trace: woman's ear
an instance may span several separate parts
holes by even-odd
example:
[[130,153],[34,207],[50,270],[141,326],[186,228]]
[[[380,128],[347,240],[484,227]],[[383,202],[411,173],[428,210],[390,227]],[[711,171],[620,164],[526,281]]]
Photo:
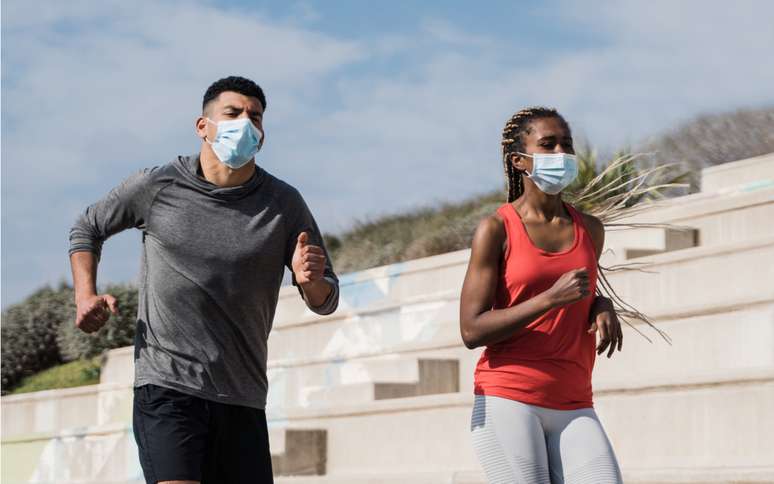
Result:
[[526,171],[527,167],[525,163],[525,157],[516,153],[512,153],[510,156],[510,161],[512,165],[517,171],[522,172]]

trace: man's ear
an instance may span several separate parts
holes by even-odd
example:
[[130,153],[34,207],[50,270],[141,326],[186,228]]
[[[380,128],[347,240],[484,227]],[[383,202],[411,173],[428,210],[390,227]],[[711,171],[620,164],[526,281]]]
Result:
[[196,119],[195,124],[195,129],[197,136],[204,140],[207,135],[207,121],[203,115]]

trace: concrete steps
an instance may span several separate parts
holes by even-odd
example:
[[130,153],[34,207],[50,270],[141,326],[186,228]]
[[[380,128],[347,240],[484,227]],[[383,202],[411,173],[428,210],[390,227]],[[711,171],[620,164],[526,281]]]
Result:
[[[377,400],[381,400],[447,393],[455,393],[459,391],[459,363],[455,360],[438,360],[421,359],[407,361],[417,368],[417,374],[416,378],[406,382],[390,381],[388,374],[382,377],[385,381],[376,380],[355,382],[342,384],[335,384],[322,387],[308,387],[307,400],[311,406],[335,406],[340,404],[361,403]],[[399,359],[396,363],[404,361]]]
[[[644,327],[640,327],[653,341],[649,342],[625,326],[625,341],[624,352],[616,354],[613,359],[599,358],[594,378],[618,380],[637,371],[644,377],[665,374],[692,374],[697,372],[774,365],[774,294],[765,300],[765,286],[759,295],[752,293],[750,301],[736,304],[720,301],[705,306],[702,313],[674,318],[658,316],[657,325],[673,339],[671,346]],[[342,356],[338,355],[269,361],[270,400],[274,405],[303,406],[305,401],[297,399],[299,389],[315,386],[342,385],[378,381],[410,383],[419,379],[418,360],[422,358],[458,360],[460,365],[460,388],[464,391],[480,352],[466,350],[460,343],[457,319],[458,298],[444,302],[442,309],[426,317],[427,324],[438,329],[434,337],[426,341],[413,341],[410,335],[393,346],[370,348],[368,339],[361,345],[354,344],[350,347],[363,347],[365,351]],[[131,348],[111,351],[105,368],[116,367],[131,368]],[[370,324],[376,327],[389,324],[389,320],[369,321],[361,319],[348,328],[354,333],[366,333]],[[131,377],[112,380],[106,378],[107,372],[102,372],[106,383],[131,384]],[[311,344],[325,343],[318,334],[316,338],[307,338]],[[86,388],[62,391],[80,395]],[[311,354],[321,346],[310,346],[303,348]],[[419,324],[413,331],[421,333],[428,330]],[[4,397],[4,402],[10,403],[19,397]],[[45,392],[34,397],[45,401]],[[14,422],[4,423],[4,428],[12,428]],[[290,396],[278,399],[280,393]],[[377,333],[374,338],[384,336]]]
[[[769,224],[762,224],[761,221],[774,219],[774,180],[759,180],[743,185],[725,187],[716,192],[703,192],[655,204],[648,210],[623,220],[619,223],[654,224],[667,224],[694,229],[698,232],[697,245],[706,246],[715,246],[774,235],[774,228]],[[607,238],[618,237],[618,232],[638,232],[643,229],[629,230],[618,230],[614,227],[608,227]],[[611,240],[607,247],[620,247],[623,245]]]
[[[706,380],[692,384],[660,382],[658,386],[639,386],[634,382],[629,388],[605,390],[596,397],[596,406],[624,469],[630,461],[651,470],[664,469],[688,470],[726,466],[741,469],[758,469],[771,464],[770,449],[774,448],[774,429],[768,414],[774,394],[774,370],[767,370],[730,375],[723,381]],[[289,421],[324,427],[328,432],[328,476],[388,473],[400,468],[405,473],[478,469],[469,440],[469,424],[473,398],[470,394],[448,394],[383,401],[324,409],[299,409],[288,414]],[[351,444],[364,429],[368,429],[368,445],[360,446]],[[378,445],[382,452],[373,452],[373,445]],[[455,442],[454,446],[440,445],[445,442]],[[738,434],[741,427],[745,429],[744,437]]]
[[287,408],[333,405],[340,403],[365,402],[375,400],[460,391],[460,378],[459,361],[448,358],[390,354],[374,358],[359,358],[284,368],[272,368],[269,372],[269,393],[267,401],[267,415],[282,416]]
[[326,474],[327,452],[327,432],[322,429],[298,429],[271,427],[269,433],[272,462],[272,469],[274,476],[321,476]]
[[691,227],[673,228],[651,227],[645,227],[634,230],[616,230],[606,232],[605,247],[619,262],[623,262],[640,257],[690,248],[698,245],[699,231]]
[[[625,342],[624,351],[609,359],[599,356],[594,375],[594,385],[597,390],[618,385],[636,375],[638,380],[656,381],[665,378],[683,378],[687,381],[707,373],[740,370],[774,365],[774,297],[770,302],[741,309],[657,322],[659,327],[672,337],[672,346],[650,333],[653,341],[649,342],[629,328],[624,326]],[[338,360],[311,365],[271,370],[268,412],[275,415],[283,413],[289,408],[309,406],[316,399],[319,405],[335,402],[364,401],[377,398],[375,393],[367,393],[367,388],[373,390],[378,382],[402,384],[411,389],[420,378],[420,363],[428,366],[430,360],[455,360],[439,377],[426,376],[425,380],[442,386],[431,391],[438,392],[459,391],[472,392],[472,375],[481,350],[470,351],[460,345],[456,322],[448,324],[448,341],[435,341],[435,345],[400,354]],[[15,396],[4,398],[4,435],[11,435],[58,430],[114,421],[130,421],[132,392],[128,381],[121,388],[120,381],[95,386]],[[106,367],[116,364],[131,353],[123,349],[111,351]],[[110,404],[111,411],[98,412],[100,398]],[[357,398],[345,392],[348,387],[363,392]],[[326,388],[331,398],[323,398],[319,391]],[[47,418],[34,418],[43,415]]]
[[[639,258],[641,271],[627,271],[608,274],[609,281],[622,297],[653,318],[662,319],[718,312],[771,300],[774,296],[774,286],[761,284],[759,280],[774,280],[774,264],[764,263],[774,259],[774,236],[714,247],[697,247]],[[343,309],[334,317],[326,317],[295,324],[287,323],[275,327],[269,340],[270,366],[292,365],[300,361],[322,361],[368,353],[372,355],[387,353],[405,345],[417,345],[423,342],[433,343],[452,335],[448,326],[458,324],[459,281],[450,281],[445,288],[436,280],[433,289],[443,289],[414,302],[384,302],[365,309]],[[467,262],[461,259],[444,269],[451,271],[453,266],[463,273]],[[718,259],[724,260],[723,264],[717,264]]]
[[[654,318],[660,328],[674,340],[671,347],[646,326],[638,326],[653,342],[649,342],[625,326],[625,350],[610,360],[599,358],[595,378],[595,385],[604,384],[606,380],[619,381],[635,373],[644,378],[657,378],[677,373],[687,377],[706,371],[774,365],[774,288],[757,281],[774,279],[774,267],[760,262],[774,259],[774,238],[721,247],[700,247],[642,258],[652,273],[631,272],[611,275],[610,279],[619,294]],[[302,338],[295,326],[276,329],[269,347],[283,348],[285,359],[269,361],[270,372],[282,368],[271,383],[273,389],[287,387],[292,374],[309,374],[309,368],[316,368],[316,373],[335,372],[337,367],[368,358],[389,355],[405,358],[452,358],[460,361],[460,390],[472,389],[472,374],[479,352],[471,352],[461,347],[458,326],[458,297],[448,293],[443,299],[359,312],[345,319],[321,319],[303,326],[307,338]],[[295,406],[293,398],[284,400],[284,406]],[[270,391],[272,406],[283,405],[282,401],[273,399]],[[720,267],[715,261],[719,258],[725,261]],[[315,385],[311,377],[304,384]]]
[[653,338],[652,344],[629,328],[625,326],[623,352],[617,353],[610,359],[601,356],[597,358],[594,373],[594,388],[635,377],[649,380],[668,377],[679,377],[686,378],[707,373],[741,370],[749,368],[774,367],[774,299],[770,302],[729,311],[657,321],[658,327],[669,335],[672,341],[671,346],[641,326],[641,330]]
[[714,247],[699,247],[642,258],[642,271],[629,271],[610,274],[608,278],[617,293],[633,304],[644,313],[659,318],[705,314],[714,311],[726,310],[769,301],[774,297],[774,286],[760,282],[774,280],[774,265],[767,262],[774,260],[774,236],[766,238]]
[[137,449],[131,429],[124,422],[106,425],[86,427],[47,433],[40,433],[10,437],[4,434],[2,445],[2,483],[14,483],[31,482],[57,484],[67,482],[76,482],[103,483],[139,480],[142,476],[137,456]]
[[715,192],[735,186],[767,182],[774,182],[774,152],[764,155],[706,168],[702,170],[701,187],[701,192]]
[[54,390],[7,396],[3,397],[2,427],[3,437],[26,434],[59,432],[64,430],[131,422],[133,393],[130,385],[109,383],[58,390]]
[[[598,411],[607,424],[610,412],[604,409],[606,399],[625,396],[638,396],[635,400],[643,401],[641,395],[661,391],[667,393],[682,387],[694,391],[745,381],[766,382],[774,357],[774,347],[771,343],[774,332],[774,306],[765,304],[730,313],[717,313],[660,323],[673,339],[674,347],[658,340],[651,344],[627,329],[625,352],[618,354],[610,361],[600,357],[595,375]],[[364,381],[370,378],[383,378],[389,375],[402,375],[404,381],[410,381],[419,375],[417,364],[422,358],[460,356],[461,380],[468,381],[459,399],[470,400],[472,369],[478,356],[478,351],[471,351],[459,346],[454,349],[439,349],[434,353],[422,352],[402,358],[373,361],[369,364],[356,361],[339,362],[351,381]],[[326,422],[336,416],[325,416],[325,407],[321,408],[320,421],[312,422],[307,418],[298,419],[299,409],[284,407],[279,436],[290,426],[302,426],[304,430],[314,429],[327,430]],[[75,399],[64,398],[56,404],[64,409],[64,415],[77,415],[77,408],[92,408]],[[376,411],[400,415],[400,422],[404,421],[403,410],[406,403],[423,399],[408,398],[393,401],[397,407],[377,407]],[[355,426],[340,445],[344,450],[352,446],[345,439],[356,439],[363,428],[373,428],[367,421]],[[276,429],[272,433],[272,448],[275,453],[287,447],[279,439]],[[121,348],[111,353],[107,367],[111,365],[114,352],[117,358],[125,358],[129,351]],[[91,392],[101,386],[57,391],[78,393]],[[30,394],[33,401],[46,402],[45,395]],[[339,408],[352,409],[351,401],[336,403]],[[353,413],[368,413],[368,405],[362,404]],[[456,418],[469,419],[469,406]],[[275,457],[277,469],[294,469],[280,463]],[[321,459],[320,445],[310,452]],[[130,395],[127,391],[126,406],[131,404]],[[678,407],[682,406],[681,402],[667,399]],[[622,427],[629,425],[629,419],[624,417]],[[64,402],[73,402],[68,410]],[[475,470],[476,461],[468,463]],[[4,412],[4,416],[11,416],[14,412]],[[299,473],[297,468],[286,472]],[[4,435],[9,427],[4,424]],[[694,344],[700,338],[702,345]],[[4,407],[9,403],[4,397]],[[39,414],[45,410],[33,410]],[[744,372],[752,367],[753,372]],[[8,447],[4,441],[4,452]],[[655,431],[658,436],[663,431]],[[626,444],[616,444],[617,448]],[[376,404],[390,403],[383,401]]]
[[[755,469],[744,468],[740,469],[723,467],[696,469],[663,469],[658,471],[642,470],[634,470],[624,473],[624,481],[628,484],[679,484],[694,483],[717,484],[770,484],[774,475],[774,467],[768,466]],[[358,474],[342,476],[298,477],[282,477],[274,480],[276,484],[488,484],[482,471],[450,471],[448,472],[383,473],[377,474]]]
[[434,300],[437,295],[452,292],[459,292],[466,267],[469,250],[463,250],[426,258],[371,269],[341,276],[340,281],[341,294],[339,308],[333,315],[322,317],[316,315],[299,303],[297,290],[292,287],[281,288],[274,324],[274,330],[289,326],[298,327],[324,320],[337,320],[350,313],[361,310],[378,310],[379,308]]
[[[619,295],[653,318],[672,340],[671,346],[638,321],[632,322],[653,340],[649,342],[625,326],[624,352],[609,360],[599,356],[594,376],[595,404],[622,465],[626,482],[659,484],[697,482],[774,482],[774,420],[771,413],[774,391],[774,223],[774,154],[703,171],[703,192],[667,201],[623,222],[643,224],[674,224],[670,227],[608,230],[606,244],[616,254],[606,254],[603,263],[637,262],[646,272],[618,272],[608,276]],[[340,311],[321,318],[304,307],[295,288],[283,288],[269,344],[269,398],[267,410],[273,463],[277,483],[407,484],[444,483],[484,484],[485,480],[469,440],[473,371],[481,350],[468,350],[461,344],[458,325],[459,295],[470,251],[460,251],[342,276]],[[142,483],[131,427],[133,349],[111,351],[98,386],[2,397],[2,482]]]
[[408,473],[397,471],[387,473],[355,474],[349,475],[321,476],[312,478],[306,477],[283,477],[275,480],[275,484],[488,484],[482,472],[470,471],[420,472]]
[[[761,174],[751,170],[740,184],[713,182],[713,190],[655,204],[652,209],[622,221],[620,223],[670,224],[698,231],[697,240],[692,242],[686,234],[679,231],[659,234],[658,229],[616,230],[608,228],[607,247],[616,250],[631,250],[633,255],[643,255],[635,251],[679,250],[693,245],[714,246],[774,236],[774,224],[765,224],[760,221],[774,219],[774,182],[768,172]],[[343,276],[341,280],[342,302],[340,311],[345,312],[397,301],[409,301],[416,296],[458,291],[461,286],[464,270],[468,257],[468,250],[376,268]],[[298,294],[296,288],[288,287],[281,290],[275,323],[275,328],[288,324],[297,324],[319,319],[313,313],[297,303]],[[772,155],[752,163],[770,171]],[[725,170],[736,171],[736,163],[718,167],[718,172]]]
[[[143,482],[132,428],[124,423],[91,426],[51,432],[11,436],[4,435],[2,445],[2,482],[13,483],[29,482],[58,484],[63,482],[94,483],[123,482]],[[327,442],[326,431],[321,429],[305,429],[272,427],[270,431],[270,443],[274,476],[293,475],[322,475],[326,473]]]

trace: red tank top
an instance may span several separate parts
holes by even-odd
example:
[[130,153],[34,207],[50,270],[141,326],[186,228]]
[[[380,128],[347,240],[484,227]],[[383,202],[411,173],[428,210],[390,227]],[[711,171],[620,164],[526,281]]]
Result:
[[586,333],[590,325],[589,317],[597,281],[597,256],[592,240],[583,223],[582,216],[571,206],[564,204],[572,219],[574,228],[574,242],[570,248],[561,252],[546,252],[536,247],[530,239],[519,215],[511,204],[505,204],[496,211],[503,219],[507,237],[507,246],[501,268],[494,309],[500,309],[514,306],[538,295],[551,287],[561,275],[571,270],[586,267],[589,272],[591,295],[570,305],[550,310],[506,340],[486,347],[475,369],[475,394],[497,396],[543,407],[564,410],[592,407],[591,375],[595,359],[596,335]]

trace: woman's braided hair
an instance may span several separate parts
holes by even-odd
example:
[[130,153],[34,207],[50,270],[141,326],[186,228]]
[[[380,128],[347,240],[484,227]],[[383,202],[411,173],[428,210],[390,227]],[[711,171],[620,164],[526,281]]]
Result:
[[523,135],[531,133],[531,125],[534,120],[544,118],[558,118],[570,132],[569,125],[556,109],[538,106],[523,109],[515,113],[507,122],[503,130],[501,143],[503,152],[503,162],[507,185],[508,194],[507,198],[508,204],[520,197],[523,192],[522,172],[516,169],[511,162],[511,155],[518,152],[524,152],[524,144]]

